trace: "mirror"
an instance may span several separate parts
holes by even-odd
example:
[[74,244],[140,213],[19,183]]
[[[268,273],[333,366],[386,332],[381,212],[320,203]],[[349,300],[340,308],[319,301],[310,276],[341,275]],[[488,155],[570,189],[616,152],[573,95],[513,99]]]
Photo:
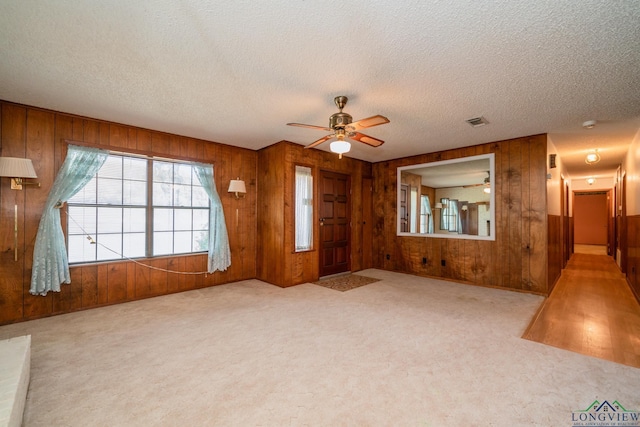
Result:
[[492,185],[495,181],[494,154],[487,154],[442,161],[399,167],[397,173],[398,190],[397,195],[397,209],[398,215],[397,236],[420,236],[442,238],[457,238],[483,240],[495,240],[495,196]]

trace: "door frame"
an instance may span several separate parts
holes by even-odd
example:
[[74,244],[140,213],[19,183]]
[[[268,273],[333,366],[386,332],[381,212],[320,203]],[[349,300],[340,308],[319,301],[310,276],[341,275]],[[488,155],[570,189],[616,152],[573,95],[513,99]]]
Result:
[[362,223],[361,240],[362,262],[362,269],[373,268],[373,178],[368,176],[362,178],[361,186],[362,198],[361,208],[362,210]]
[[318,229],[321,227],[322,219],[322,206],[323,200],[322,185],[323,177],[325,173],[340,175],[347,177],[346,195],[347,199],[346,206],[347,228],[346,234],[347,246],[347,253],[346,270],[343,272],[326,274],[323,270],[323,252],[322,231],[318,230],[318,271],[319,277],[326,277],[335,274],[340,274],[351,271],[351,265],[352,261],[351,257],[352,245],[352,174],[332,170],[320,168],[316,188],[316,192],[318,195],[318,214],[317,219]]

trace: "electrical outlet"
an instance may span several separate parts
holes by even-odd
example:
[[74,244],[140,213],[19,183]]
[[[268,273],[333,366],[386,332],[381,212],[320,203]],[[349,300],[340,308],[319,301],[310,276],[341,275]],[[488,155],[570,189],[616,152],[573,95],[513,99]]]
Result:
[[427,259],[428,258],[424,257],[422,259],[422,264],[425,265],[427,264]]
[[390,254],[386,254],[386,259],[389,260],[390,260]]
[[446,266],[446,262],[445,260],[441,260],[441,266],[444,267]]

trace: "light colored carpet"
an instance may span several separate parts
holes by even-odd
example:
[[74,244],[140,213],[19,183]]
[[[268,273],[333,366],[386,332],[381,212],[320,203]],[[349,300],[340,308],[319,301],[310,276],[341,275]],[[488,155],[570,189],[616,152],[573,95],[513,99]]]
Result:
[[640,409],[640,370],[524,340],[520,337],[543,299],[539,296],[472,286],[377,270],[359,272],[380,281],[344,293],[309,284],[283,289],[253,280],[0,327],[0,338],[32,334],[32,377],[25,413],[25,426],[379,426],[451,426],[472,425],[495,426],[571,426],[571,412],[587,408],[594,400],[617,400],[629,410]]

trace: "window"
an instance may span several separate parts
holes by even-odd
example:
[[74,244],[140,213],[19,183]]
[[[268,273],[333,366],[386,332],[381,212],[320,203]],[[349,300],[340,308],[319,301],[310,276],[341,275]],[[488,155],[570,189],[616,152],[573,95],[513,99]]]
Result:
[[[99,261],[207,251],[209,222],[209,199],[198,179],[191,164],[156,160],[116,154],[111,154],[98,172],[87,185],[68,201],[68,251],[70,263]],[[86,236],[90,236],[95,240],[95,244]]]
[[420,233],[433,233],[433,221],[431,208],[429,199],[429,195],[421,195],[420,214]]
[[206,251],[208,244],[209,214],[209,198],[197,178],[191,165],[178,163],[159,161],[153,161],[153,255],[163,255]]
[[446,198],[441,198],[442,209],[441,210],[441,216],[440,229],[445,230],[451,232],[456,232],[457,230],[458,219],[457,200],[454,200]]
[[295,166],[295,251],[298,252],[312,249],[313,231],[313,180],[311,168],[302,166]]

